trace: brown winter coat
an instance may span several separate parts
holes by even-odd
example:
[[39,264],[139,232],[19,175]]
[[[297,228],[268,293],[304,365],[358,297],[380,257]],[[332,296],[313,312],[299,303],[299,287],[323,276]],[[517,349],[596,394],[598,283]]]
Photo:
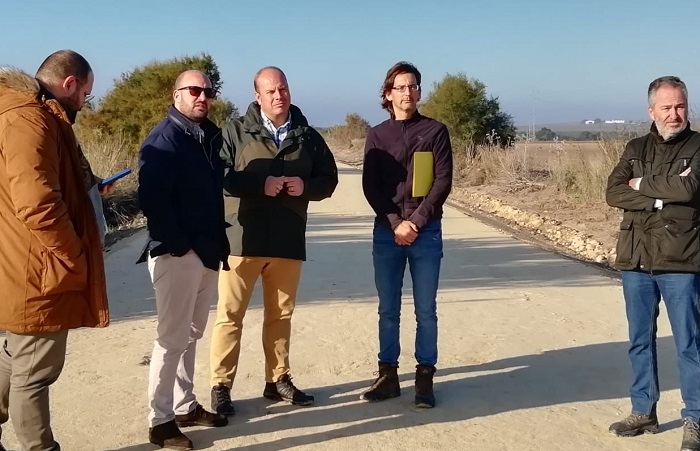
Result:
[[16,333],[52,332],[81,327],[105,327],[109,322],[103,257],[97,224],[81,171],[80,152],[70,123],[63,108],[54,100],[47,100],[40,95],[40,87],[35,79],[16,69],[0,67],[0,329]]

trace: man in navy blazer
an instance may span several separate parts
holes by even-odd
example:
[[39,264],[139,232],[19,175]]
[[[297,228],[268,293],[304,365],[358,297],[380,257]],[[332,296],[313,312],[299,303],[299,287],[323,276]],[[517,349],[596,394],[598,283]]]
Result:
[[224,426],[229,422],[225,416],[208,412],[197,402],[193,390],[196,343],[202,336],[207,324],[210,306],[216,301],[218,273],[223,261],[225,271],[229,247],[226,237],[222,191],[224,168],[218,152],[222,144],[221,130],[206,117],[216,94],[208,77],[200,71],[185,71],[177,78],[173,93],[173,101],[164,120],[155,127],[145,140],[140,151],[139,202],[147,221],[149,236],[139,262],[147,261],[155,291],[158,325],[150,366],[148,394],[149,404],[149,441],[162,447],[192,450],[192,441],[179,430],[182,426]]

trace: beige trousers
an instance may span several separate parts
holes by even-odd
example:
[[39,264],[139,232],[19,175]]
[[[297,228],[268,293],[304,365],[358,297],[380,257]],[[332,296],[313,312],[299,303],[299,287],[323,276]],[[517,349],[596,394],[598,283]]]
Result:
[[218,285],[219,295],[216,321],[212,333],[211,356],[211,381],[213,386],[221,383],[231,388],[237,371],[240,353],[243,322],[258,276],[262,278],[264,317],[262,340],[265,357],[265,382],[275,382],[289,371],[289,350],[291,330],[291,318],[294,310],[302,265],[301,260],[279,258],[230,256],[228,262],[232,270],[220,272]]
[[149,371],[148,397],[149,401],[149,425],[153,427],[174,420],[175,415],[184,415],[195,409],[197,404],[193,382],[195,366],[196,343],[202,337],[207,324],[210,307],[216,299],[217,271],[206,268],[196,254],[192,251],[181,257],[166,255],[148,258],[148,266],[155,292],[158,324]]

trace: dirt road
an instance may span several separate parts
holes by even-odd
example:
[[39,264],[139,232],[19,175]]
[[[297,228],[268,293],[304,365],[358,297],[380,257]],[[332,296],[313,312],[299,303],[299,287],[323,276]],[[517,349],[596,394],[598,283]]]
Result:
[[[357,400],[376,369],[376,303],[371,261],[371,212],[362,196],[359,171],[342,166],[340,186],[333,198],[313,205],[309,219],[308,255],[294,319],[291,356],[296,385],[316,395],[317,404],[307,409],[272,403],[261,397],[264,381],[259,290],[246,319],[241,365],[234,389],[237,411],[228,427],[214,429],[194,428],[186,430],[198,449],[267,451],[284,449],[361,450],[445,449],[450,450],[665,450],[678,448],[682,433],[678,418],[681,407],[674,350],[665,313],[661,314],[659,338],[662,397],[659,410],[663,433],[624,440],[607,433],[608,424],[628,414],[629,367],[626,354],[626,326],[619,282],[605,272],[521,243],[450,208],[444,220],[445,254],[439,298],[440,355],[435,385],[438,407],[419,411],[413,407],[413,347],[415,323],[410,296],[410,282],[406,283],[403,314],[401,373],[403,396],[383,403],[367,404]],[[142,360],[150,354],[155,331],[153,292],[144,265],[134,265],[145,236],[143,231],[114,245],[106,257],[113,325],[104,330],[79,330],[71,333],[66,368],[51,392],[54,431],[64,450],[155,450],[147,441],[147,369]],[[208,329],[200,343],[195,384],[202,404],[209,405],[208,358],[213,309]],[[2,440],[9,449],[18,449],[11,425],[5,425]]]

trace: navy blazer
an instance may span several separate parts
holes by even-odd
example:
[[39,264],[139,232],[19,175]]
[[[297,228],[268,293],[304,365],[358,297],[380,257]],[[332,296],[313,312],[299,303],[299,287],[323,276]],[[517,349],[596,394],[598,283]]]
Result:
[[224,205],[222,196],[224,168],[219,152],[222,145],[221,129],[208,119],[199,124],[205,135],[199,137],[194,124],[171,105],[165,119],[154,128],[143,143],[139,153],[139,182],[138,195],[140,206],[147,220],[149,236],[138,263],[145,261],[149,253],[152,257],[168,254],[179,257],[193,249],[207,268],[218,271],[221,261],[225,266],[230,249],[225,233]]

